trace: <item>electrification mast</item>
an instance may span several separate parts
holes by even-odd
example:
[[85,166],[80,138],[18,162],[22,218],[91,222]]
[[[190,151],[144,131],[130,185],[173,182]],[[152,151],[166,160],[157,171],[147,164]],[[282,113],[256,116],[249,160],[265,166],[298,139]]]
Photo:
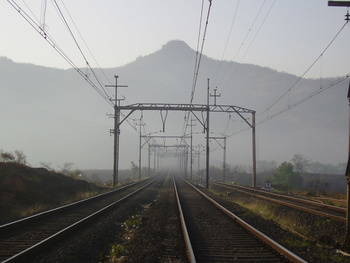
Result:
[[[350,199],[350,126],[349,129],[349,140],[348,161],[346,170],[345,175],[346,177],[347,175],[347,203],[346,222],[346,230],[345,245],[349,245],[350,243],[350,211],[349,207]],[[345,20],[347,21],[347,24],[350,20],[349,9],[350,5],[350,1],[328,1],[328,6],[335,6],[346,7],[348,8],[347,13],[345,16]],[[349,102],[349,107],[350,105],[350,84],[349,82],[348,98]]]
[[115,94],[114,115],[114,129],[110,131],[114,134],[114,145],[113,176],[113,187],[115,187],[118,183],[119,160],[119,146],[120,126],[120,108],[119,110],[120,104],[120,100],[122,100],[123,99],[118,99],[118,87],[128,87],[125,85],[120,85],[118,86],[117,82],[119,76],[115,76],[116,84],[114,85],[106,85],[106,87],[114,87],[115,89]]

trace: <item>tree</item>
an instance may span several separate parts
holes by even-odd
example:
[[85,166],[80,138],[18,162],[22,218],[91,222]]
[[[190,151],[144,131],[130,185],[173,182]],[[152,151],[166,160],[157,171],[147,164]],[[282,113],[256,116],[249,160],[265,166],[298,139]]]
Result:
[[61,168],[60,172],[65,175],[68,176],[70,175],[70,171],[71,171],[74,164],[75,163],[67,162],[63,164]]
[[25,165],[27,164],[26,155],[22,152],[24,151],[17,150],[14,152],[16,157],[15,158],[15,162],[19,164]]
[[0,152],[0,161],[3,162],[14,162],[16,158],[15,157],[12,153],[3,151],[2,149]]
[[53,171],[55,170],[51,167],[52,165],[52,163],[48,162],[40,162],[40,166],[48,170],[49,171]]
[[75,179],[82,179],[82,172],[78,169],[76,169],[72,171],[70,170],[68,175],[69,175],[70,178]]
[[292,188],[296,189],[301,188],[302,184],[303,181],[301,176],[300,173],[294,171],[294,168],[292,164],[288,162],[284,162],[278,167],[276,172],[272,174],[273,176],[274,184],[279,184],[289,186],[287,187]]
[[270,172],[275,171],[277,166],[277,162],[275,161],[268,161],[264,160],[260,160],[258,161],[257,162],[257,170],[260,172]]
[[310,160],[307,156],[303,156],[305,155],[298,153],[300,154],[295,154],[293,158],[292,157],[292,161],[294,165],[295,170],[302,175],[304,172],[305,167],[307,167],[311,162],[311,158]]
[[138,172],[139,168],[132,160],[131,162],[131,167],[130,168],[134,177],[135,179],[136,177],[136,173]]

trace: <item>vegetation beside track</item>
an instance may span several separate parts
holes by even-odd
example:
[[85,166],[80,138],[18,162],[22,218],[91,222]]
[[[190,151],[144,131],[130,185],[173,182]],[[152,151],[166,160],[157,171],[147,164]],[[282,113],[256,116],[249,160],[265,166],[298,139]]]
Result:
[[337,221],[321,217],[300,211],[274,204],[238,193],[231,193],[227,196],[227,189],[217,186],[212,186],[209,191],[204,190],[213,198],[218,201],[231,211],[256,228],[303,258],[309,262],[348,262],[350,257],[342,255],[340,251],[349,251],[348,248],[342,246],[345,232],[345,224]]
[[99,187],[84,180],[76,180],[59,173],[42,168],[32,168],[22,164],[7,162],[0,162],[0,211],[0,224],[15,220],[24,217],[49,209],[95,195],[104,191],[108,190],[107,188]]

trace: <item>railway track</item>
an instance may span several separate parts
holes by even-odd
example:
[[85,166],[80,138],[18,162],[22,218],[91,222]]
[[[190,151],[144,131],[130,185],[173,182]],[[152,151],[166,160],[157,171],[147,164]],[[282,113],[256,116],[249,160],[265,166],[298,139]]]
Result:
[[160,177],[157,177],[129,185],[95,197],[90,198],[68,205],[54,209],[0,226],[0,262],[24,262],[31,257],[46,247],[51,245],[59,240],[63,237],[73,233],[78,229],[98,218],[109,211],[113,209],[121,202],[134,195],[143,189],[155,182]]
[[271,202],[290,207],[310,213],[318,215],[324,217],[331,218],[337,220],[341,222],[346,222],[346,208],[330,205],[298,197],[280,194],[270,192],[262,190],[256,189],[240,186],[226,184],[218,182],[211,182],[212,185],[214,185],[245,194]]
[[191,262],[288,262],[305,262],[304,260],[272,240],[268,237],[252,227],[205,195],[196,188],[179,177],[175,177],[175,185],[181,216],[183,219],[183,230],[188,249]]

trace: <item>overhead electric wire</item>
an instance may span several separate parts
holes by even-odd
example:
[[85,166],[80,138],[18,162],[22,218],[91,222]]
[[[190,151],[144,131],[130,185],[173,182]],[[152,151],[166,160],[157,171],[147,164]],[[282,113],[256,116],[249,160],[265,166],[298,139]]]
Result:
[[225,45],[224,49],[220,62],[216,75],[214,79],[214,82],[215,84],[218,77],[226,52],[229,40],[231,36],[232,31],[234,23],[236,19],[237,14],[240,2],[240,0],[238,0],[238,2],[235,11],[233,19],[231,23],[230,29],[229,32]]
[[[269,115],[265,118],[259,121],[256,121],[256,126],[265,122],[289,110],[304,102],[321,93],[327,90],[344,81],[349,78],[350,78],[350,73],[334,81],[327,85],[319,87],[317,90],[293,103],[294,104],[290,104],[286,107],[271,115]],[[230,137],[251,129],[251,127],[247,127],[247,128],[241,130],[233,133],[226,137]]]
[[96,86],[82,70],[78,68],[76,64],[72,61],[58,45],[53,39],[44,29],[41,25],[36,22],[13,0],[6,0],[33,28],[33,29],[43,37],[49,45],[51,45],[56,51],[73,69],[77,71],[78,74],[82,76],[85,81],[104,99],[113,107],[113,104],[108,97],[106,97],[104,93]]
[[304,78],[304,77],[309,71],[317,62],[324,54],[335,40],[339,35],[346,25],[347,25],[348,21],[347,21],[341,28],[337,33],[335,36],[318,57],[308,68],[295,82],[289,89],[285,92],[274,102],[266,109],[257,115],[258,116],[268,111],[273,107],[295,87],[300,80]]
[[[92,68],[76,39],[69,25],[56,1],[57,0],[53,0],[60,15],[63,21],[71,35],[79,50],[91,72],[92,72],[96,80],[106,96],[107,96],[108,99],[110,103],[111,102],[111,98],[112,96],[108,94],[107,93],[103,85],[95,72]],[[95,60],[95,62],[99,65],[96,60],[91,51],[88,47],[86,43],[80,33],[73,20],[64,3],[63,0],[61,0],[63,4],[75,27],[90,53]],[[127,118],[126,121],[136,132],[137,130],[136,126],[131,123]],[[125,114],[121,112],[121,116],[125,118]],[[109,80],[105,74],[104,75],[108,81]],[[125,98],[122,94],[121,95]],[[114,107],[113,103],[112,106]],[[100,89],[99,92],[100,94]]]
[[[61,0],[62,3],[73,24],[75,28],[83,42],[84,42],[85,46],[94,60],[98,67],[101,72],[109,83],[110,84],[112,84],[110,79],[107,76],[104,71],[101,67],[94,55],[87,44],[85,40],[80,32],[73,19],[63,0]],[[110,94],[109,96],[112,97],[114,96]]]
[[[203,13],[204,5],[204,0],[202,0],[201,10],[200,14],[199,27],[197,40],[196,55],[195,59],[193,76],[192,87],[190,97],[190,105],[192,105],[191,102],[193,101],[194,93],[194,88],[196,80],[196,73],[198,58],[198,52],[200,41],[201,32],[202,22]],[[183,132],[181,133],[185,134],[187,129],[189,116],[190,112],[186,112],[188,113],[185,113],[183,129]]]
[[325,86],[322,86],[317,90],[313,92],[307,96],[297,101],[291,105],[290,104],[286,107],[276,113],[273,114],[268,116],[264,119],[256,123],[256,124],[260,124],[270,119],[275,117],[288,110],[293,108],[298,105],[323,92],[336,85],[342,82],[350,77],[350,73],[346,75],[329,84]]
[[191,95],[191,99],[190,99],[191,101],[194,95],[193,86],[194,88],[196,77],[196,73],[198,57],[198,51],[200,42],[201,30],[202,22],[203,12],[204,4],[204,0],[202,0],[201,13],[200,13],[199,30],[197,40],[196,55],[194,67],[193,77],[192,86]]
[[[244,54],[238,63],[237,63],[235,68],[233,72],[224,85],[222,90],[224,90],[235,74],[242,63],[247,54],[250,49],[256,38],[260,32],[274,5],[276,1],[277,0],[274,0],[274,1],[270,7],[263,20],[255,34],[252,40],[249,45]],[[242,47],[250,32],[262,10],[263,7],[266,2],[266,0],[265,0],[262,5],[252,25],[248,31],[246,36],[236,55],[234,59],[235,60]]]
[[[33,16],[38,22],[38,23],[33,20],[15,1],[11,0],[7,0],[10,5],[32,26],[34,30],[38,32],[46,41],[49,45],[53,47],[60,56],[79,74],[102,98],[107,101],[108,104],[114,108],[114,104],[110,98],[106,93],[101,91],[92,81],[87,74],[82,71],[65,53],[58,45],[53,39],[45,30],[42,25],[38,24],[41,22],[38,19],[30,9],[26,3],[26,6]],[[127,118],[126,122],[130,125],[130,127],[137,131],[137,128],[131,124],[131,123]],[[124,117],[126,115],[121,112],[121,116]],[[102,85],[100,82],[100,86]]]
[[69,25],[60,8],[56,0],[53,0],[58,11],[65,25],[77,47],[85,61],[86,64],[94,76],[97,82],[107,97],[109,98],[109,93],[108,95],[104,87],[104,86],[101,82],[92,68],[80,46]]
[[[208,25],[210,12],[211,10],[212,0],[209,0],[209,5],[206,20],[203,36],[202,41],[201,50],[199,54],[198,62],[195,66],[193,83],[191,93],[190,104],[190,108],[193,102],[195,91],[200,65],[203,52],[205,39]],[[187,117],[185,116],[184,126],[183,130],[183,134],[185,134],[187,129],[189,116],[190,112],[187,113]],[[201,21],[200,23],[200,30],[201,28]],[[197,62],[197,55],[196,56],[196,62]],[[198,54],[198,46],[197,48],[197,52]],[[201,12],[201,17],[202,15],[202,10]],[[203,10],[203,6],[202,4],[202,8]]]
[[[256,14],[254,19],[245,36],[242,42],[233,59],[233,61],[236,61],[236,59],[241,50],[245,43],[252,30],[252,29],[256,22],[267,0],[264,0],[264,1],[259,9],[258,13]],[[226,76],[231,69],[232,65],[230,65],[227,69],[223,75],[222,79]],[[215,86],[220,86],[221,84],[221,80],[217,85]],[[233,72],[234,72],[237,70],[235,69]],[[237,64],[236,67],[238,66]]]

